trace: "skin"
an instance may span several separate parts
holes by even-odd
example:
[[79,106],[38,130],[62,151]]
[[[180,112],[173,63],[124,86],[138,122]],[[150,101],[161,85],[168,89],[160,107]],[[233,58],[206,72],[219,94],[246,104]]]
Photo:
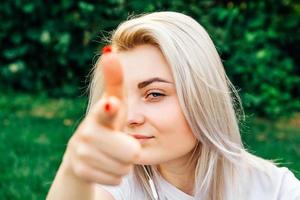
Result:
[[[141,45],[129,51],[123,52],[118,55],[120,59],[124,76],[124,88],[127,94],[127,122],[123,131],[128,134],[137,133],[145,135],[150,135],[156,137],[142,144],[139,159],[135,164],[157,165],[160,172],[166,180],[188,194],[192,194],[193,182],[194,165],[187,166],[187,162],[193,149],[196,145],[196,141],[184,117],[180,107],[173,78],[168,64],[159,49],[153,46],[147,45]],[[138,84],[144,81],[153,79],[158,78],[165,81],[155,81],[142,88],[138,88]]]
[[[112,195],[94,184],[119,185],[123,177],[129,173],[135,164],[155,165],[166,180],[187,194],[193,194],[193,176],[195,164],[187,162],[196,144],[196,140],[187,124],[180,107],[173,79],[170,68],[158,48],[148,45],[141,45],[129,51],[118,53],[110,53],[102,56],[100,62],[103,69],[105,87],[104,94],[98,102],[93,106],[88,114],[80,124],[69,141],[61,164],[47,196],[47,200],[70,199],[76,200],[83,199],[94,199],[113,200]],[[153,136],[150,140],[143,142],[134,138],[133,134]],[[109,103],[110,110],[104,109]]]

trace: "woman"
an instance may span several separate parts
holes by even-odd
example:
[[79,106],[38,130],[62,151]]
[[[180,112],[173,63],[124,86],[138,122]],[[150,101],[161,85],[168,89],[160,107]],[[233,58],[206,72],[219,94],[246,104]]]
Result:
[[111,53],[105,53],[96,64],[90,89],[90,98],[87,115],[70,140],[61,165],[48,195],[48,199],[101,199],[105,200],[134,199],[187,200],[191,199],[212,200],[240,199],[245,200],[270,199],[300,199],[300,183],[288,169],[277,167],[270,162],[250,154],[243,147],[238,126],[238,119],[242,114],[242,109],[238,95],[226,75],[219,56],[210,38],[202,26],[188,16],[173,12],[157,12],[131,19],[121,24],[113,34],[110,42],[112,49],[105,49]]

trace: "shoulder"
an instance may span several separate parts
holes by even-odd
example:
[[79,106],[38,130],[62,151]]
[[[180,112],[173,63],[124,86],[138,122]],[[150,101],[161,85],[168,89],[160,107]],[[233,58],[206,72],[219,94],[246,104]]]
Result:
[[103,189],[109,193],[114,197],[114,200],[132,200],[137,198],[138,199],[144,199],[143,196],[144,195],[139,185],[134,177],[133,172],[132,172],[127,175],[123,177],[121,184],[116,186],[101,185],[97,185],[97,189],[99,186],[102,190]]
[[300,182],[294,175],[290,170],[284,167],[279,167],[272,163],[264,160],[260,161],[260,166],[248,167],[247,174],[244,180],[245,189],[249,199],[272,199],[281,200],[288,199],[293,200],[300,199]]
[[278,168],[278,169],[280,176],[280,182],[279,186],[280,186],[279,192],[278,199],[288,199],[286,198],[293,200],[300,199],[300,182],[291,171],[286,168]]

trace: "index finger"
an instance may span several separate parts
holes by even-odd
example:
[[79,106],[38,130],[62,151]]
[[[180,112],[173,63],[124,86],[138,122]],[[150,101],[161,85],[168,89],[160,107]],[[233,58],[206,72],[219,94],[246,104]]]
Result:
[[123,84],[123,78],[121,64],[119,59],[115,53],[106,53],[102,55],[102,57],[100,63],[102,67],[103,71],[104,81],[104,94],[109,97],[110,96],[115,96],[120,99],[124,98],[123,97],[123,88],[122,90]]

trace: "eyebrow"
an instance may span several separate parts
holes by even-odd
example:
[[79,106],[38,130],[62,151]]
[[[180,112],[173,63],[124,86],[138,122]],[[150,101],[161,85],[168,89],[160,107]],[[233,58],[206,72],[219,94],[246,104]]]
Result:
[[154,78],[149,79],[145,81],[139,83],[137,87],[139,88],[137,89],[141,89],[153,83],[154,82],[161,82],[168,83],[172,84],[173,83],[166,80],[162,79],[158,77],[154,77]]

